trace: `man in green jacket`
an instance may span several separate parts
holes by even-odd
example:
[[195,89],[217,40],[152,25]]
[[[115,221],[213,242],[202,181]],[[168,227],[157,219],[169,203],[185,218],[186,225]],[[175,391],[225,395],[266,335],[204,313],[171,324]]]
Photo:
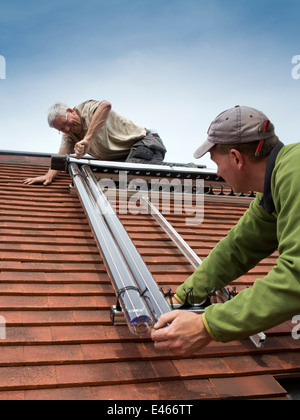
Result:
[[204,347],[214,340],[226,343],[235,340],[243,339],[287,321],[300,312],[300,143],[287,146],[283,145],[275,134],[274,127],[263,113],[252,108],[238,106],[220,114],[209,128],[207,141],[196,151],[195,158],[199,158],[210,150],[212,160],[218,165],[218,174],[238,193],[249,191],[257,191],[257,196],[239,222],[213,250],[198,269],[184,284],[179,287],[175,296],[179,303],[185,299],[185,291],[193,286],[195,302],[200,304],[207,295],[205,285],[210,290],[223,288],[234,280],[245,274],[262,260],[277,250],[280,254],[277,263],[265,278],[256,279],[253,287],[242,291],[233,299],[223,304],[216,304],[208,307],[202,316],[182,311],[175,311],[162,317],[152,331],[152,337],[158,350],[168,350],[175,354],[190,355]]

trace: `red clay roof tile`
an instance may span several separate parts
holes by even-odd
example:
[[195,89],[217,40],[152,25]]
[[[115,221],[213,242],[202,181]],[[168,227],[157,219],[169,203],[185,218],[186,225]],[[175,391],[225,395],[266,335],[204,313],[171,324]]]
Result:
[[286,392],[271,375],[261,375],[259,376],[253,376],[230,378],[214,378],[210,380],[212,384],[220,395],[222,399],[233,399],[238,398],[251,399],[265,396],[266,397],[280,397],[285,396]]
[[[150,339],[141,339],[132,335],[126,326],[112,326],[110,319],[110,308],[116,301],[111,283],[78,198],[68,192],[69,176],[63,175],[50,187],[21,185],[24,178],[45,173],[49,158],[0,155],[1,164],[0,169],[0,315],[6,319],[6,340],[0,339],[0,400],[83,399],[212,400],[234,398],[281,398],[287,394],[274,378],[280,375],[300,374],[299,342],[291,338],[292,324],[288,322],[269,331],[266,346],[257,350],[248,339],[227,344],[213,343],[190,359],[156,352]],[[120,215],[121,220],[159,285],[173,290],[193,273],[193,269],[157,224],[147,215]],[[240,200],[224,202],[216,195],[205,201],[205,219],[201,226],[194,227],[186,226],[181,216],[170,214],[167,218],[201,258],[205,258],[214,246],[238,220],[247,208],[247,202]],[[234,283],[239,290],[252,285],[258,275],[265,275],[276,262],[276,253]]]

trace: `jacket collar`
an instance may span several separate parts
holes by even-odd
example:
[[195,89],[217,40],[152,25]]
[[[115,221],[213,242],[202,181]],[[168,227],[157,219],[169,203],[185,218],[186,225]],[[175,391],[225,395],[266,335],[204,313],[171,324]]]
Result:
[[260,204],[266,211],[268,213],[272,213],[275,211],[275,207],[272,195],[271,186],[271,180],[277,157],[280,151],[284,146],[283,142],[279,142],[273,149],[270,154],[267,164],[265,179],[264,190],[264,194]]

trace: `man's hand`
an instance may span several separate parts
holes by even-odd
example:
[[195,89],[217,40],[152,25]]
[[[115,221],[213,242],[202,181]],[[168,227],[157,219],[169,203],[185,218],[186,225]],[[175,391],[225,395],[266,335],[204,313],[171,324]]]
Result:
[[[58,175],[60,171],[54,170],[50,168],[47,173],[43,176],[38,177],[34,178],[28,178],[23,181],[23,184],[27,185],[42,184],[45,186],[51,185],[54,180]],[[62,147],[61,147],[58,154],[61,155],[65,155],[71,153],[71,152],[68,148]]]
[[90,147],[90,143],[87,140],[83,139],[82,141],[78,142],[75,146],[75,157],[76,159],[80,159],[89,152]]
[[44,184],[42,185],[47,186],[51,184],[52,184],[53,180],[53,177],[52,177],[47,174],[46,175],[34,178],[29,178],[24,180],[23,183],[24,184],[29,185],[40,184]]
[[[185,356],[189,356],[207,346],[212,340],[205,327],[201,316],[194,313],[179,311],[174,311],[162,316],[152,331],[152,339],[155,343],[155,348],[158,350],[167,350],[174,354]],[[166,327],[169,323],[170,325]]]

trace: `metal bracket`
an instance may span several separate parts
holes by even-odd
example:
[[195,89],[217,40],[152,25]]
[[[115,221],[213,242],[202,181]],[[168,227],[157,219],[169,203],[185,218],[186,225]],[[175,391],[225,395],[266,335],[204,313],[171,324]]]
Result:
[[126,323],[124,313],[121,308],[118,308],[117,305],[115,305],[111,307],[110,314],[110,318],[113,326],[119,325],[126,325]]
[[215,295],[217,290],[213,289],[210,293],[208,290],[206,286],[205,288],[207,292],[207,297],[203,302],[199,304],[195,304],[194,299],[193,290],[192,286],[187,292],[184,288],[186,295],[184,302],[181,304],[175,304],[174,305],[171,290],[170,288],[166,293],[164,293],[162,287],[161,290],[163,294],[164,294],[165,298],[169,300],[170,307],[174,310],[182,310],[192,312],[199,314],[203,314],[205,310],[207,307],[212,305],[213,304],[212,299]]
[[265,334],[263,333],[259,333],[255,335],[250,337],[250,339],[254,344],[257,348],[263,348],[265,344],[267,338]]

